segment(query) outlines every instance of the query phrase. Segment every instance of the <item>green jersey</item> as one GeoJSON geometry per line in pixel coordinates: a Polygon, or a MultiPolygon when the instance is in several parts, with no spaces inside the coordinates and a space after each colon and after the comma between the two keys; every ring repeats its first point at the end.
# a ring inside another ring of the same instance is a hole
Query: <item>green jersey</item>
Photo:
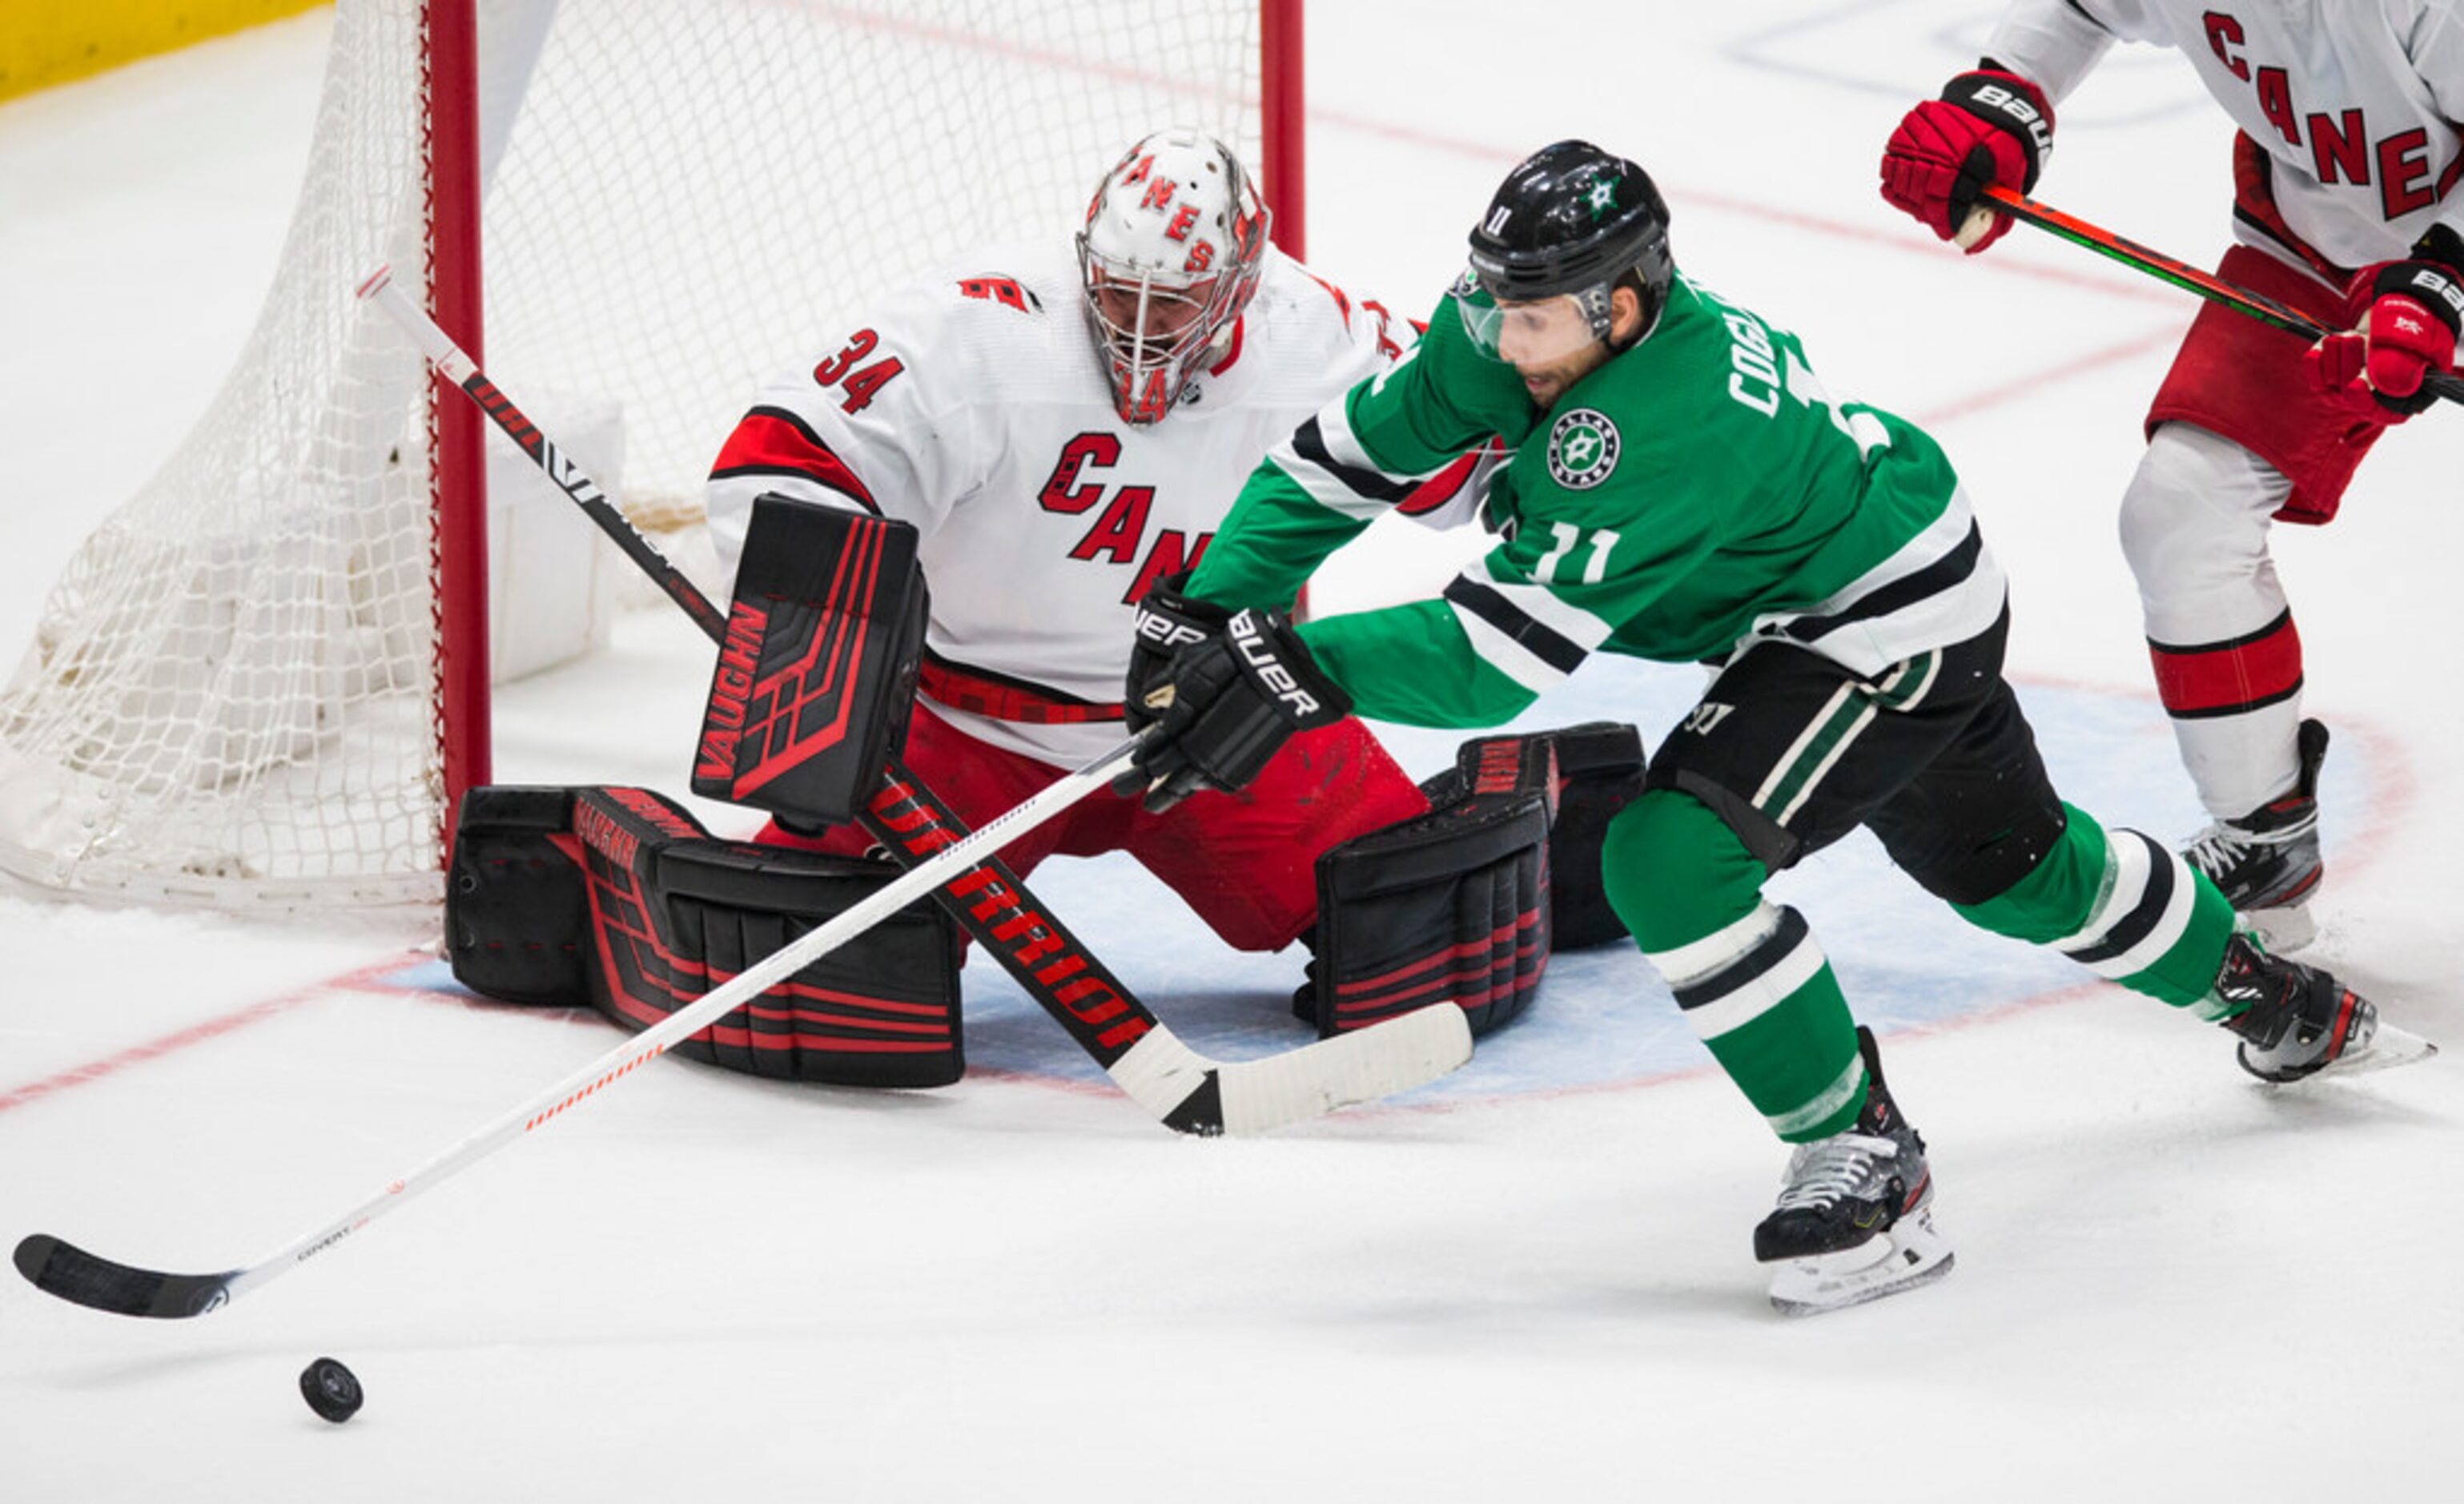
{"type": "Polygon", "coordinates": [[[1481,512],[1501,542],[1435,600],[1305,623],[1304,641],[1365,716],[1408,723],[1480,727],[1510,719],[1596,650],[1676,663],[1719,660],[1766,638],[1793,642],[1864,675],[1989,629],[2002,610],[2005,588],[1945,454],[1925,432],[1886,412],[1833,397],[1815,376],[1797,338],[1680,276],[1653,332],[1571,386],[1545,413],[1535,409],[1512,365],[1480,353],[1451,300],[1487,295],[1458,287],[1406,359],[1331,404],[1260,465],[1192,578],[1190,593],[1227,604],[1286,603],[1324,557],[1466,451],[1500,443],[1508,457],[1492,474],[1481,512]]]}

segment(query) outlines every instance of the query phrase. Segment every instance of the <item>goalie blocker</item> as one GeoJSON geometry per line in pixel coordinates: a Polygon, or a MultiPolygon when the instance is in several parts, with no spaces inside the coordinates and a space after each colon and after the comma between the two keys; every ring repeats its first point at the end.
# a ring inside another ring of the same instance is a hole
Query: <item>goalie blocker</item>
{"type": "Polygon", "coordinates": [[[1422,784],[1432,811],[1353,839],[1322,854],[1317,863],[1318,911],[1309,981],[1295,997],[1295,1010],[1327,1036],[1361,1028],[1450,998],[1465,1009],[1475,1034],[1488,1033],[1529,1006],[1553,948],[1579,948],[1619,938],[1626,932],[1602,896],[1598,852],[1607,822],[1640,788],[1643,764],[1639,736],[1630,724],[1595,722],[1537,735],[1478,738],[1461,744],[1456,766],[1422,784]]]}
{"type": "MultiPolygon", "coordinates": [[[[896,879],[897,870],[882,863],[715,839],[674,803],[643,788],[483,786],[465,793],[451,858],[446,917],[449,956],[456,980],[481,995],[519,1005],[590,1006],[630,1030],[646,1028],[896,879]]],[[[957,936],[949,918],[924,899],[823,957],[678,1047],[682,1054],[757,1075],[813,1083],[873,1087],[936,1087],[963,1074],[957,936]]]]}
{"type": "Polygon", "coordinates": [[[928,594],[916,559],[916,530],[907,523],[765,493],[753,506],[695,754],[692,791],[819,825],[850,820],[877,787],[891,751],[903,741],[921,659],[928,594]]]}

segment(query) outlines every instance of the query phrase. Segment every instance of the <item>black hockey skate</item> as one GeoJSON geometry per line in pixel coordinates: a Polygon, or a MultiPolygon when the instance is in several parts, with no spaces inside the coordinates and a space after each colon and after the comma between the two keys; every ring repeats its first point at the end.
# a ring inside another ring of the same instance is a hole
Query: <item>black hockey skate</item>
{"type": "Polygon", "coordinates": [[[1760,1262],[1779,1264],[1771,1287],[1771,1302],[1785,1315],[1809,1315],[1872,1300],[1942,1277],[1951,1269],[1952,1251],[1931,1226],[1933,1186],[1922,1139],[1900,1114],[1885,1086],[1873,1035],[1860,1026],[1857,1033],[1869,1080],[1866,1103],[1854,1125],[1841,1133],[1793,1148],[1775,1208],[1754,1230],[1755,1255],[1760,1262]]]}
{"type": "Polygon", "coordinates": [[[2377,1048],[2380,1027],[2375,1006],[2322,970],[2270,954],[2248,936],[2236,934],[2230,940],[2214,989],[2220,1000],[2248,1006],[2224,1025],[2243,1039],[2237,1052],[2241,1066],[2263,1080],[2277,1083],[2296,1081],[2328,1069],[2354,1070],[2406,1062],[2433,1051],[2425,1040],[2389,1028],[2386,1049],[2377,1048]]]}
{"type": "Polygon", "coordinates": [[[2306,908],[2323,875],[2318,828],[2317,783],[2330,735],[2322,722],[2305,719],[2297,733],[2299,770],[2295,788],[2237,819],[2212,822],[2184,850],[2184,859],[2216,884],[2235,910],[2242,912],[2274,950],[2282,953],[2311,942],[2317,928],[2306,908]]]}

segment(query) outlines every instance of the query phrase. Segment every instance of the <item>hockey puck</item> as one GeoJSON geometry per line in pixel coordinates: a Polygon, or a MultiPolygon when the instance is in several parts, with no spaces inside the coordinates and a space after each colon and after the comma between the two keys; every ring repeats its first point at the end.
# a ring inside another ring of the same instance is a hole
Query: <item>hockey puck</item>
{"type": "Polygon", "coordinates": [[[346,1422],[362,1407],[364,1396],[360,1382],[350,1369],[337,1360],[321,1357],[313,1361],[299,1374],[299,1387],[308,1405],[324,1420],[337,1424],[346,1422]]]}

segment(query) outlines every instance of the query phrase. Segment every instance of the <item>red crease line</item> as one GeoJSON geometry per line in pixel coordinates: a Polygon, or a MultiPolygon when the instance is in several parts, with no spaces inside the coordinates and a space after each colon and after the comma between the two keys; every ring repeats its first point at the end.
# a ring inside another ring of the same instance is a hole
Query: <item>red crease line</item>
{"type": "Polygon", "coordinates": [[[107,1078],[129,1068],[237,1030],[337,991],[365,988],[378,978],[399,970],[412,962],[400,955],[267,999],[0,1094],[0,1114],[72,1088],[107,1078]]]}

